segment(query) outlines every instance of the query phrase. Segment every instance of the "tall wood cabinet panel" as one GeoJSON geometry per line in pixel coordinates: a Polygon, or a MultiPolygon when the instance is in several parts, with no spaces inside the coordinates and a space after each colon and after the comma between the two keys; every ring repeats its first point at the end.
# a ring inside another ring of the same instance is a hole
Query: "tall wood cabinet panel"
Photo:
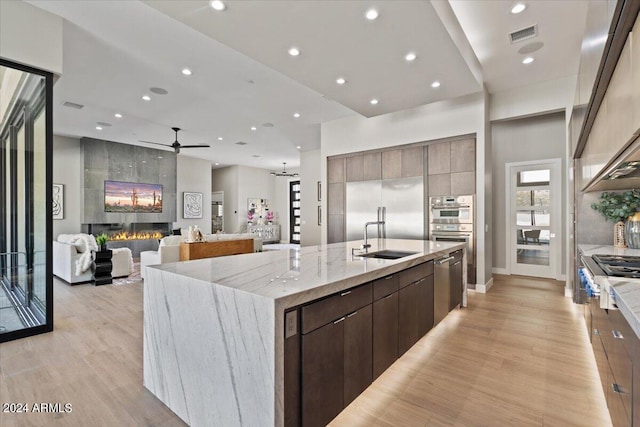
{"type": "Polygon", "coordinates": [[[401,177],[408,177],[423,176],[423,147],[419,146],[418,147],[414,147],[402,149],[401,162],[401,177]]]}
{"type": "Polygon", "coordinates": [[[345,182],[345,158],[337,158],[335,159],[328,159],[327,164],[327,177],[328,183],[334,183],[345,182]]]}
{"type": "Polygon", "coordinates": [[[329,214],[327,217],[328,225],[327,229],[328,231],[327,239],[328,243],[336,243],[345,241],[345,216],[342,214],[337,215],[333,215],[329,214]]]}
{"type": "Polygon", "coordinates": [[[632,74],[630,87],[633,105],[633,118],[632,122],[634,123],[636,128],[635,131],[640,131],[640,20],[637,20],[631,34],[632,38],[631,42],[632,52],[631,51],[632,65],[631,70],[632,74]]]}
{"type": "Polygon", "coordinates": [[[390,150],[382,152],[382,179],[400,178],[402,175],[402,150],[390,150]]]}
{"type": "Polygon", "coordinates": [[[399,290],[398,294],[399,304],[398,355],[401,356],[415,344],[420,337],[419,332],[419,298],[420,294],[417,282],[415,282],[399,290]]]}
{"type": "Polygon", "coordinates": [[[373,180],[377,180],[382,178],[382,152],[377,152],[375,153],[367,153],[363,155],[363,180],[366,181],[373,180]]]}
{"type": "Polygon", "coordinates": [[[434,322],[434,277],[432,273],[418,283],[419,318],[418,320],[419,328],[419,336],[422,337],[433,328],[434,322]]]}
{"type": "Polygon", "coordinates": [[[346,407],[372,383],[372,374],[373,370],[372,363],[372,306],[370,304],[352,313],[348,314],[344,321],[344,406],[346,407]]]}
{"type": "Polygon", "coordinates": [[[466,195],[475,194],[475,172],[462,172],[458,173],[450,173],[450,187],[451,195],[466,195]]]}
{"type": "Polygon", "coordinates": [[[345,214],[345,187],[343,183],[330,183],[328,186],[328,214],[345,214]]]}
{"type": "Polygon", "coordinates": [[[364,155],[359,155],[346,158],[346,181],[349,182],[358,181],[362,181],[364,174],[364,155]]]}
{"type": "Polygon", "coordinates": [[[343,409],[344,395],[344,322],[331,323],[308,334],[302,336],[302,425],[306,427],[324,427],[343,409]]]}
{"type": "Polygon", "coordinates": [[[475,139],[470,139],[451,142],[450,159],[450,170],[452,173],[461,172],[468,172],[475,171],[475,162],[476,158],[475,153],[475,139]]]}
{"type": "Polygon", "coordinates": [[[431,175],[442,174],[451,172],[450,156],[451,156],[451,142],[440,143],[432,144],[428,146],[428,174],[431,175]]]}

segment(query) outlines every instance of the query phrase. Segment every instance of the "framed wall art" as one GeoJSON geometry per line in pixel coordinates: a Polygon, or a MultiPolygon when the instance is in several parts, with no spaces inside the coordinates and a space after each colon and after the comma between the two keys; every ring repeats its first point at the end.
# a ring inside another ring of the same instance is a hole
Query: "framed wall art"
{"type": "Polygon", "coordinates": [[[52,207],[53,219],[60,220],[64,219],[64,184],[53,184],[52,198],[53,200],[52,207]]]}
{"type": "Polygon", "coordinates": [[[198,192],[183,192],[183,219],[201,219],[203,216],[203,194],[198,192]]]}

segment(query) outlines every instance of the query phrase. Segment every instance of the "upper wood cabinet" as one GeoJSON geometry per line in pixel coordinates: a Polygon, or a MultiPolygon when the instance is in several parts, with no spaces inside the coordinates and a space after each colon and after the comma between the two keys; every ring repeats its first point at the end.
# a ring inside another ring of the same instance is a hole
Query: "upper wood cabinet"
{"type": "Polygon", "coordinates": [[[469,140],[452,141],[450,149],[450,170],[452,173],[461,172],[468,172],[475,171],[475,162],[476,158],[475,153],[475,139],[467,139],[469,140]]]}
{"type": "Polygon", "coordinates": [[[334,183],[338,183],[345,182],[345,158],[336,158],[334,159],[328,159],[327,164],[327,178],[329,184],[334,183]]]}
{"type": "Polygon", "coordinates": [[[631,34],[631,62],[632,60],[631,71],[632,75],[630,88],[631,92],[633,107],[633,118],[632,122],[635,127],[634,132],[640,132],[640,20],[637,21],[631,34]]]}
{"type": "Polygon", "coordinates": [[[428,145],[428,174],[431,175],[447,173],[451,173],[451,143],[449,142],[428,145]]]}
{"type": "Polygon", "coordinates": [[[423,149],[422,145],[417,147],[414,147],[402,149],[401,154],[401,177],[408,177],[423,176],[423,149]]]}
{"type": "Polygon", "coordinates": [[[382,177],[382,152],[377,152],[375,153],[367,153],[363,155],[363,180],[365,181],[381,179],[382,177]]]}
{"type": "Polygon", "coordinates": [[[346,157],[346,182],[363,181],[364,173],[364,155],[356,155],[358,156],[346,157]]]}
{"type": "Polygon", "coordinates": [[[382,152],[382,179],[399,178],[402,176],[402,150],[390,150],[382,152]]]}
{"type": "Polygon", "coordinates": [[[629,36],[617,64],[606,93],[608,113],[607,120],[607,126],[609,129],[609,137],[607,143],[613,145],[611,152],[615,153],[629,141],[637,127],[633,122],[632,93],[631,75],[632,71],[631,48],[631,36],[629,36]]]}

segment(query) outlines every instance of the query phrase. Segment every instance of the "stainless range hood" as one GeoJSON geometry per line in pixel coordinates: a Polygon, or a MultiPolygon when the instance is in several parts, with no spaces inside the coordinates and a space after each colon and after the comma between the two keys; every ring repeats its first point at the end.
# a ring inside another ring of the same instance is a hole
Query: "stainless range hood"
{"type": "Polygon", "coordinates": [[[616,157],[611,160],[606,166],[583,190],[587,192],[594,191],[600,191],[623,190],[636,188],[640,188],[640,138],[638,134],[634,134],[635,139],[616,157]]]}

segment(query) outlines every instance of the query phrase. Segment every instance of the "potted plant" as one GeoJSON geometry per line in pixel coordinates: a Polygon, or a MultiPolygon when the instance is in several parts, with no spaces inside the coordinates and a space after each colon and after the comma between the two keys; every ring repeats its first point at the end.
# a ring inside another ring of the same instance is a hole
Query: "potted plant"
{"type": "Polygon", "coordinates": [[[107,248],[106,244],[109,239],[105,232],[96,237],[96,242],[99,247],[100,252],[101,251],[105,251],[107,248]]]}
{"type": "Polygon", "coordinates": [[[604,192],[600,195],[600,201],[591,205],[593,209],[599,212],[608,220],[614,221],[614,246],[625,248],[628,242],[631,248],[640,248],[640,215],[636,215],[637,210],[640,205],[640,192],[636,190],[630,190],[622,193],[604,192]]]}

